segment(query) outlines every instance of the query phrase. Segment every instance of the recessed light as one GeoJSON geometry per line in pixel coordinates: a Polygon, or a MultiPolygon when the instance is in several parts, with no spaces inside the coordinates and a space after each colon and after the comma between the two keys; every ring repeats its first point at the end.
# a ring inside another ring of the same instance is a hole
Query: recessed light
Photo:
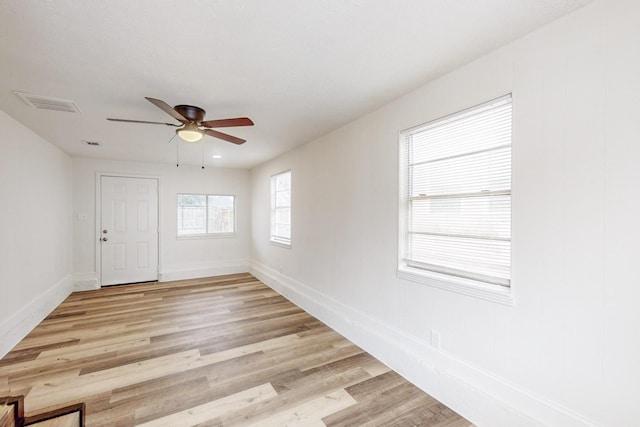
{"type": "Polygon", "coordinates": [[[223,158],[221,157],[223,156],[216,154],[212,155],[212,158],[217,159],[223,158]]]}

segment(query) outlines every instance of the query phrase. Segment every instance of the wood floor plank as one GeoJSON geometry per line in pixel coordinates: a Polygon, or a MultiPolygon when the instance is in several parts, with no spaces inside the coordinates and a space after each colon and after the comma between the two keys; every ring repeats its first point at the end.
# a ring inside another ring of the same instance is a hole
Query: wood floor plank
{"type": "MultiPolygon", "coordinates": [[[[271,398],[259,404],[247,407],[242,410],[222,418],[223,425],[241,425],[248,419],[253,423],[263,422],[267,423],[277,414],[289,413],[297,408],[328,394],[338,392],[348,386],[368,378],[368,374],[361,369],[355,368],[337,375],[329,376],[317,372],[307,375],[303,374],[283,388],[281,384],[277,385],[278,380],[274,379],[272,384],[278,393],[277,398],[271,398]]],[[[318,420],[322,417],[314,417],[318,420]]]]}
{"type": "Polygon", "coordinates": [[[268,398],[275,397],[278,395],[270,384],[265,384],[260,386],[254,387],[235,394],[182,411],[141,424],[139,426],[148,427],[173,427],[177,426],[192,427],[208,421],[218,419],[227,412],[241,410],[245,406],[258,403],[268,398]]]}
{"type": "Polygon", "coordinates": [[[0,361],[0,395],[24,394],[26,415],[80,402],[86,402],[86,425],[90,427],[169,426],[218,427],[241,426],[391,426],[470,427],[471,423],[414,386],[358,347],[291,303],[248,273],[168,282],[120,286],[72,294],[37,327],[0,361]]]}
{"type": "MultiPolygon", "coordinates": [[[[345,390],[338,390],[338,391],[321,396],[297,406],[291,408],[285,411],[279,411],[267,418],[248,424],[242,424],[248,427],[279,427],[309,425],[314,424],[319,426],[323,417],[346,408],[357,403],[345,390]]],[[[235,424],[229,424],[231,427],[235,424]]]]}
{"type": "Polygon", "coordinates": [[[24,403],[30,406],[39,408],[51,406],[57,401],[81,401],[84,396],[89,396],[113,389],[114,385],[131,384],[144,381],[162,376],[168,373],[188,370],[190,366],[198,365],[199,355],[197,349],[151,359],[122,367],[108,369],[83,376],[78,375],[71,378],[57,379],[52,379],[43,384],[36,384],[26,398],[24,403]]]}

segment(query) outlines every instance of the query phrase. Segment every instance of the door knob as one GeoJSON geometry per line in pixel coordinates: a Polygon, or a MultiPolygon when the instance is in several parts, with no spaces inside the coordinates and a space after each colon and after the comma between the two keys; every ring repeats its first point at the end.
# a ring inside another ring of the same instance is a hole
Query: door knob
{"type": "Polygon", "coordinates": [[[103,237],[101,240],[105,242],[108,240],[106,237],[103,237]]]}

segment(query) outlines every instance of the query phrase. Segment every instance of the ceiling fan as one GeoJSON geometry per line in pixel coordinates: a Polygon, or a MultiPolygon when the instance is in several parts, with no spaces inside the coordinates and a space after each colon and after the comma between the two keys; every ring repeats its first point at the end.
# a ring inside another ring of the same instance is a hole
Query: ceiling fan
{"type": "Polygon", "coordinates": [[[255,124],[248,117],[212,120],[204,121],[205,110],[197,106],[185,105],[177,105],[173,108],[165,102],[156,98],[144,97],[149,101],[181,123],[182,124],[111,118],[106,120],[122,122],[152,124],[157,124],[177,127],[176,134],[182,139],[188,142],[196,142],[201,140],[205,134],[217,138],[239,145],[244,143],[246,140],[211,129],[212,128],[246,126],[251,126],[255,124]]]}

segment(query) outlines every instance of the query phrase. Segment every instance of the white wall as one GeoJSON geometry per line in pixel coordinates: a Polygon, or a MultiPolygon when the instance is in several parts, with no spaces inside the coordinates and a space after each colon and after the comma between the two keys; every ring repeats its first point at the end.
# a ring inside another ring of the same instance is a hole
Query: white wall
{"type": "Polygon", "coordinates": [[[455,71],[326,136],[252,170],[252,271],[266,282],[480,426],[637,426],[638,385],[640,381],[640,263],[637,256],[640,239],[640,25],[640,2],[631,0],[597,1],[579,11],[455,71]],[[398,211],[398,132],[405,129],[510,92],[514,95],[513,180],[513,308],[396,278],[398,211]],[[292,249],[269,245],[269,176],[286,169],[292,169],[292,249]],[[432,329],[442,334],[441,351],[429,345],[432,329]]]}
{"type": "Polygon", "coordinates": [[[160,182],[160,280],[172,280],[234,273],[247,271],[250,249],[250,197],[249,174],[247,170],[208,167],[204,170],[196,166],[182,165],[178,167],[170,165],[73,158],[73,242],[74,246],[73,266],[75,286],[80,289],[96,287],[98,283],[96,263],[96,245],[98,233],[96,226],[96,173],[106,173],[135,176],[147,176],[158,177],[160,182]],[[177,239],[177,218],[176,197],[177,193],[215,194],[236,195],[236,235],[231,237],[213,238],[177,239]],[[87,220],[79,219],[80,214],[86,214],[87,220]]]}
{"type": "Polygon", "coordinates": [[[59,149],[41,138],[0,110],[0,329],[0,358],[4,355],[72,291],[71,266],[71,159],[59,149]]]}

